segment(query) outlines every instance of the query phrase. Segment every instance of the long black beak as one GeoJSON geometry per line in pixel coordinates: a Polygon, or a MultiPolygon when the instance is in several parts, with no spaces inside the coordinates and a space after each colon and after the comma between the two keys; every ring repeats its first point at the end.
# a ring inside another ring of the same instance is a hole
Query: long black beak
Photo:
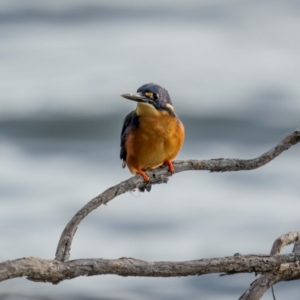
{"type": "Polygon", "coordinates": [[[121,96],[127,99],[132,100],[138,102],[148,103],[149,101],[150,100],[141,93],[129,93],[127,94],[122,94],[121,96]]]}

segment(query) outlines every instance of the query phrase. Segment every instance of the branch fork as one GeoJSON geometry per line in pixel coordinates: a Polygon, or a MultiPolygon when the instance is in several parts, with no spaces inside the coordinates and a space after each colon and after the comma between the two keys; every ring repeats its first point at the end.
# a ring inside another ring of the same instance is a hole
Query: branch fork
{"type": "MultiPolygon", "coordinates": [[[[89,276],[105,274],[114,274],[122,276],[137,276],[160,277],[201,275],[212,273],[221,273],[230,274],[254,272],[262,275],[252,283],[248,289],[241,296],[238,300],[259,300],[268,288],[281,281],[300,279],[300,232],[291,232],[283,235],[275,240],[269,255],[244,255],[236,254],[230,257],[178,262],[148,262],[131,258],[123,258],[111,260],[103,259],[87,259],[69,260],[72,242],[77,229],[80,223],[87,215],[100,206],[109,202],[118,196],[134,189],[149,190],[149,185],[138,175],[109,188],[94,198],[81,208],[68,223],[62,233],[57,247],[55,259],[47,260],[35,257],[28,257],[0,263],[0,281],[23,276],[30,280],[57,283],[80,276],[89,276]],[[291,243],[295,244],[292,254],[280,255],[282,248],[291,243]]],[[[206,160],[180,160],[173,162],[175,173],[191,170],[204,170],[212,172],[222,172],[248,170],[252,170],[263,166],[300,141],[300,128],[288,135],[274,147],[256,158],[252,159],[227,159],[223,158],[206,160]]],[[[151,185],[166,183],[171,175],[166,167],[161,167],[147,173],[150,179],[151,185]]]]}

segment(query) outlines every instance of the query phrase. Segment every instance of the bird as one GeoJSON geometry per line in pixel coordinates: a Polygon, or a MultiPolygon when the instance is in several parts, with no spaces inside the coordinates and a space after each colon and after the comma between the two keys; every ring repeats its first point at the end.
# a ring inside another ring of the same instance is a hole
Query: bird
{"type": "Polygon", "coordinates": [[[127,99],[137,102],[136,109],[129,113],[125,118],[123,122],[123,126],[121,131],[120,158],[123,162],[122,167],[125,169],[126,165],[132,174],[138,174],[143,178],[145,182],[151,181],[145,171],[151,170],[164,164],[168,166],[168,170],[172,175],[175,171],[172,161],[175,159],[183,144],[185,135],[185,130],[183,124],[177,116],[174,109],[171,99],[167,90],[156,84],[152,83],[148,83],[141,86],[136,93],[132,93],[122,94],[121,96],[127,99]]]}

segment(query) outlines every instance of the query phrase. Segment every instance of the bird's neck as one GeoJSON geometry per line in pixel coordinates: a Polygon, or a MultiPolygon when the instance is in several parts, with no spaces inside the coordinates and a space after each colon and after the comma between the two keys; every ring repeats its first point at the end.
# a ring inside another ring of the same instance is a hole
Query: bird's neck
{"type": "Polygon", "coordinates": [[[152,105],[147,103],[143,103],[139,102],[137,105],[136,112],[138,116],[154,117],[158,117],[162,115],[169,115],[176,116],[175,113],[173,106],[169,104],[166,105],[166,109],[157,109],[152,105]]]}
{"type": "Polygon", "coordinates": [[[147,103],[143,103],[139,102],[137,105],[136,112],[138,116],[151,116],[155,117],[159,115],[159,113],[156,108],[152,105],[147,103]]]}

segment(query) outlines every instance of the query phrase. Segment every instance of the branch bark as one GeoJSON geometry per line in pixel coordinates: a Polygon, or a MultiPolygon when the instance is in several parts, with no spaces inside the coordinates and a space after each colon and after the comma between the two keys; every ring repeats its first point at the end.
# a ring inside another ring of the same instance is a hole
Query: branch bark
{"type": "Polygon", "coordinates": [[[35,257],[28,257],[0,263],[0,281],[18,277],[25,276],[29,279],[35,281],[50,282],[56,284],[64,280],[82,276],[89,276],[109,274],[113,274],[123,276],[165,277],[191,276],[215,273],[225,273],[230,274],[254,272],[263,274],[272,272],[287,277],[293,274],[293,277],[300,276],[300,256],[297,254],[289,254],[276,256],[264,255],[236,255],[228,257],[176,262],[163,261],[159,262],[148,262],[131,258],[109,259],[81,259],[64,262],[56,260],[47,260],[35,257]],[[285,266],[290,264],[291,266],[288,270],[285,266]]]}
{"type": "MultiPolygon", "coordinates": [[[[189,170],[208,170],[212,172],[222,172],[231,171],[252,170],[258,168],[266,164],[278,156],[283,152],[300,141],[300,129],[297,129],[288,135],[274,147],[257,158],[244,160],[245,159],[227,159],[223,158],[207,160],[197,160],[175,161],[173,164],[175,169],[175,173],[177,173],[189,170]]],[[[69,260],[72,241],[78,226],[83,219],[92,211],[102,205],[107,203],[119,195],[137,188],[145,189],[146,185],[142,178],[138,175],[110,188],[94,198],[78,211],[66,226],[62,233],[57,247],[55,259],[61,261],[65,261],[69,260]]],[[[164,168],[159,168],[147,173],[150,179],[151,184],[166,183],[170,174],[167,168],[163,167],[164,168]]]]}
{"type": "MultiPolygon", "coordinates": [[[[300,232],[293,232],[283,235],[274,242],[270,255],[247,255],[243,256],[238,254],[230,257],[207,259],[179,262],[148,262],[131,258],[123,258],[110,260],[104,259],[81,259],[69,261],[72,240],[81,221],[92,211],[101,205],[106,204],[117,196],[137,188],[145,188],[146,184],[140,176],[135,176],[107,190],[87,203],[82,209],[78,211],[64,229],[57,247],[55,260],[49,260],[33,257],[28,257],[0,263],[0,281],[25,276],[30,280],[57,283],[80,276],[91,276],[105,274],[113,274],[123,276],[137,276],[160,277],[185,276],[200,275],[212,273],[221,273],[232,274],[248,272],[262,273],[262,276],[253,282],[249,288],[239,299],[244,300],[259,300],[267,289],[278,282],[285,280],[300,279],[300,232]],[[283,255],[279,254],[283,247],[292,243],[296,243],[292,254],[283,255]]],[[[266,164],[300,141],[300,130],[295,130],[274,147],[257,158],[245,160],[239,159],[230,159],[192,160],[174,162],[175,173],[190,170],[208,170],[212,172],[218,172],[248,170],[256,169],[266,164]]],[[[152,185],[167,182],[170,175],[166,168],[159,168],[148,173],[152,185]]]]}
{"type": "MultiPolygon", "coordinates": [[[[279,269],[279,273],[275,274],[270,273],[262,276],[258,279],[251,283],[250,287],[241,296],[238,300],[255,300],[260,299],[267,290],[274,285],[279,282],[284,281],[298,279],[300,274],[299,275],[300,265],[298,261],[293,263],[284,263],[280,265],[279,269]]],[[[295,244],[294,247],[293,252],[296,256],[299,255],[299,242],[300,232],[290,232],[281,236],[274,241],[270,254],[272,256],[279,256],[280,252],[284,247],[293,243],[295,244]]]]}

